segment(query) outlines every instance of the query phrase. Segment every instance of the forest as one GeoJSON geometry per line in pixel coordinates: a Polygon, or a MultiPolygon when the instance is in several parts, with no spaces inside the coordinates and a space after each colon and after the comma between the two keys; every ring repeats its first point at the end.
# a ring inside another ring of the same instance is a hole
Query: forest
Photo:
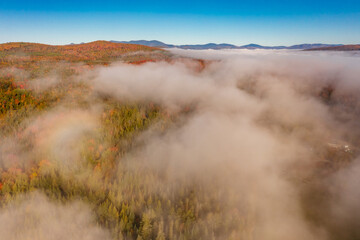
{"type": "MultiPolygon", "coordinates": [[[[317,71],[298,72],[297,68],[306,69],[312,64],[327,61],[322,58],[309,61],[304,59],[277,57],[258,60],[252,58],[219,60],[182,57],[164,50],[137,45],[99,41],[90,43],[61,46],[26,43],[9,43],[0,45],[0,223],[0,238],[17,240],[30,239],[133,239],[140,240],[195,239],[360,239],[360,210],[356,202],[360,194],[352,182],[358,172],[357,156],[360,133],[357,123],[359,119],[359,102],[353,85],[334,82],[331,70],[334,62],[327,62],[317,71]]],[[[343,79],[356,77],[358,62],[349,67],[343,79]]]]}

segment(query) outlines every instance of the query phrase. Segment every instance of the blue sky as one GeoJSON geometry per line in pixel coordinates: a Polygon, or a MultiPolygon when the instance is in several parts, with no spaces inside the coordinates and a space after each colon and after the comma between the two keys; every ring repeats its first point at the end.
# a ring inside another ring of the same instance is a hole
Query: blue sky
{"type": "Polygon", "coordinates": [[[0,42],[19,41],[37,42],[55,44],[63,44],[94,41],[95,40],[127,40],[142,39],[151,40],[155,39],[174,44],[189,44],[213,42],[218,43],[226,42],[240,45],[251,43],[256,43],[266,45],[289,45],[301,43],[340,43],[349,44],[360,43],[360,0],[324,1],[309,0],[281,1],[232,1],[228,0],[218,1],[209,0],[193,1],[148,1],[144,0],[132,1],[115,1],[107,0],[97,1],[89,0],[71,1],[67,0],[57,1],[0,0],[0,42]]]}

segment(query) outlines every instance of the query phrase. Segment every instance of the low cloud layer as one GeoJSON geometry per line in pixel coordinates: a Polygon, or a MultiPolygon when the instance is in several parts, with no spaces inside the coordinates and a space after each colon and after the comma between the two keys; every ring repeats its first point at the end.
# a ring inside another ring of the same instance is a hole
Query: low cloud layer
{"type": "MultiPolygon", "coordinates": [[[[157,170],[165,173],[166,177],[162,185],[175,180],[186,181],[207,186],[214,191],[229,191],[238,196],[231,200],[227,199],[222,204],[235,210],[252,206],[255,210],[256,222],[251,236],[255,239],[330,239],[346,229],[336,229],[335,233],[329,228],[337,222],[320,225],[316,225],[306,217],[305,209],[309,203],[303,201],[302,194],[308,191],[305,181],[323,181],[325,189],[330,188],[330,182],[334,179],[331,172],[324,176],[315,176],[319,166],[325,162],[330,165],[335,163],[323,156],[332,147],[340,151],[346,145],[351,152],[356,152],[359,138],[359,129],[355,124],[359,119],[356,113],[358,104],[357,92],[360,86],[360,58],[352,56],[329,54],[314,54],[294,52],[275,52],[271,51],[257,52],[217,51],[200,51],[174,50],[178,54],[207,60],[205,69],[199,70],[199,61],[167,63],[151,63],[140,66],[116,65],[106,68],[99,69],[94,81],[95,89],[104,94],[108,94],[122,101],[151,101],[166,107],[171,111],[176,111],[187,106],[191,106],[192,112],[181,125],[169,130],[165,135],[158,136],[150,135],[143,150],[135,153],[136,158],[157,170]],[[245,207],[239,204],[245,201],[250,205],[245,207]]],[[[341,173],[341,177],[336,178],[340,187],[332,194],[344,202],[337,206],[337,211],[345,211],[347,216],[357,214],[358,210],[356,204],[349,204],[347,199],[358,194],[351,188],[358,185],[348,183],[354,181],[341,173]]],[[[336,217],[338,213],[315,217],[318,218],[336,217]]],[[[348,225],[348,219],[342,218],[342,225],[348,225]]],[[[326,199],[327,203],[333,204],[333,199],[326,199]]],[[[350,178],[358,178],[353,174],[348,174],[350,178]]]]}

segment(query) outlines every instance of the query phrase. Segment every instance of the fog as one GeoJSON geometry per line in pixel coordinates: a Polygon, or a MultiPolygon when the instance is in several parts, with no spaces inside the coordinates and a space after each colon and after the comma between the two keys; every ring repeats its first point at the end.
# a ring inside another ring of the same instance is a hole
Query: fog
{"type": "MultiPolygon", "coordinates": [[[[96,89],[122,100],[141,101],[151,101],[167,107],[171,112],[187,105],[193,106],[193,111],[183,124],[168,131],[165,135],[148,137],[144,149],[134,154],[138,158],[157,169],[166,172],[166,181],[170,181],[174,178],[184,179],[214,187],[214,191],[227,189],[239,193],[240,197],[234,202],[248,201],[256,210],[257,219],[253,235],[254,239],[326,239],[328,234],[326,227],[316,226],[306,220],[300,196],[306,187],[297,182],[313,177],[317,165],[328,159],[321,159],[321,153],[327,150],[328,144],[335,142],[340,149],[342,142],[352,146],[357,144],[359,133],[355,123],[358,119],[357,110],[358,101],[356,93],[360,85],[360,58],[345,55],[274,51],[204,51],[174,50],[173,52],[189,57],[210,60],[204,70],[196,72],[196,66],[189,69],[189,62],[163,63],[151,63],[140,66],[115,65],[109,68],[99,70],[95,83],[96,89]],[[330,86],[335,88],[330,105],[320,96],[323,89],[330,86]],[[342,99],[343,95],[353,98],[350,104],[342,99]],[[349,110],[347,104],[356,108],[349,110]]],[[[341,199],[338,203],[336,212],[347,211],[346,215],[355,215],[358,207],[354,203],[349,212],[347,199],[358,192],[353,189],[357,184],[342,174],[343,178],[337,177],[339,189],[332,193],[341,199]]],[[[228,201],[222,204],[229,206],[228,201]]],[[[351,174],[351,178],[358,178],[351,174]]]]}
{"type": "Polygon", "coordinates": [[[36,191],[27,196],[21,196],[17,201],[6,208],[0,211],[0,228],[1,238],[6,239],[13,240],[36,239],[40,240],[65,239],[81,239],[88,240],[105,239],[110,239],[110,234],[96,225],[95,221],[90,209],[82,203],[75,202],[64,205],[51,202],[44,196],[36,191]]]}
{"type": "MultiPolygon", "coordinates": [[[[360,58],[357,54],[258,50],[187,50],[173,49],[173,53],[183,58],[175,57],[171,62],[157,62],[138,65],[115,63],[108,67],[98,67],[80,75],[76,81],[89,84],[93,92],[92,97],[87,99],[94,105],[100,104],[95,100],[97,95],[111,96],[121,103],[134,102],[150,102],[161,106],[172,115],[180,116],[164,133],[152,127],[137,138],[138,145],[118,161],[125,163],[120,166],[130,171],[140,165],[162,176],[150,182],[147,190],[155,194],[182,186],[196,186],[204,190],[210,200],[216,195],[215,199],[220,202],[220,210],[228,214],[230,220],[233,215],[240,215],[244,223],[230,235],[235,239],[257,239],[261,240],[284,239],[354,239],[360,237],[359,227],[360,219],[359,163],[357,159],[360,136],[359,118],[360,58]],[[318,196],[326,191],[326,199],[318,196]],[[206,59],[204,63],[196,59],[206,59]]],[[[97,127],[98,112],[93,109],[76,109],[70,112],[62,107],[31,121],[26,131],[36,128],[35,141],[36,152],[49,151],[68,169],[77,168],[77,172],[82,171],[74,159],[79,159],[77,141],[97,127]]],[[[45,223],[55,225],[79,211],[73,207],[55,206],[42,199],[48,207],[40,211],[39,219],[45,218],[47,209],[65,208],[64,216],[45,223]]],[[[8,206],[0,215],[0,222],[8,218],[10,225],[22,216],[25,206],[8,206]]],[[[99,229],[91,227],[84,239],[105,239],[99,229]]],[[[79,225],[89,229],[89,223],[80,216],[79,225]]],[[[3,226],[0,230],[0,235],[7,234],[8,228],[3,226]]],[[[70,232],[66,239],[81,239],[70,232]]],[[[36,84],[36,89],[43,89],[40,79],[36,84]]],[[[230,234],[225,232],[219,239],[226,239],[230,234]]],[[[0,148],[2,156],[6,144],[0,148]]],[[[26,239],[20,236],[9,239],[26,239]]],[[[3,165],[8,161],[3,157],[3,165]]]]}

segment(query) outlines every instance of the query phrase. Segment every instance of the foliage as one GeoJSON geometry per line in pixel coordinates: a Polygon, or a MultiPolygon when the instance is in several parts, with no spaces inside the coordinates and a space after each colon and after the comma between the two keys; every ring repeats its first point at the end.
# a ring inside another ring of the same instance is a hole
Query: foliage
{"type": "Polygon", "coordinates": [[[137,139],[141,132],[151,130],[160,133],[176,123],[178,116],[170,114],[159,106],[146,102],[121,102],[106,96],[94,95],[86,83],[74,81],[77,75],[90,69],[87,65],[106,64],[122,56],[123,61],[136,64],[168,58],[157,49],[128,44],[118,44],[101,41],[80,45],[54,46],[25,43],[0,44],[0,137],[0,205],[5,206],[22,194],[37,190],[44,192],[48,197],[56,201],[65,202],[77,199],[87,202],[93,209],[98,224],[110,230],[114,239],[210,239],[224,234],[223,229],[229,228],[229,234],[239,227],[244,218],[237,214],[231,214],[231,219],[219,210],[219,195],[209,195],[212,191],[204,190],[201,185],[194,185],[173,183],[163,189],[164,176],[139,162],[129,162],[126,156],[143,143],[137,139]],[[59,164],[52,154],[39,151],[36,146],[38,126],[32,127],[31,123],[60,107],[70,111],[74,109],[90,109],[94,103],[102,105],[98,126],[94,131],[86,134],[78,140],[80,150],[73,168],[69,169],[59,164]],[[59,78],[55,85],[39,92],[29,87],[39,78],[45,79],[54,75],[59,78]],[[136,51],[152,52],[152,54],[128,54],[136,51]],[[85,65],[76,63],[82,61],[85,65]],[[10,145],[10,150],[4,147],[10,145]]]}

